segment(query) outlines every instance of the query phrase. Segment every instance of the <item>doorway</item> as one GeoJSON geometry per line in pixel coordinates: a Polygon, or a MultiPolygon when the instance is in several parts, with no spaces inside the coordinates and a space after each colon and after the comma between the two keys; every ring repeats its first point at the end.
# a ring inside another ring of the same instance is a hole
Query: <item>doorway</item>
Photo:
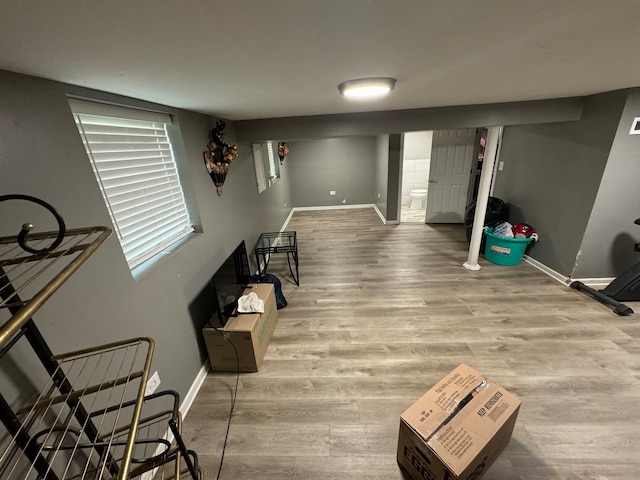
{"type": "Polygon", "coordinates": [[[404,133],[402,160],[402,170],[400,212],[400,223],[425,223],[425,216],[428,190],[433,131],[421,131],[404,133]]]}
{"type": "Polygon", "coordinates": [[[411,132],[405,133],[403,142],[400,211],[400,223],[464,223],[465,210],[476,198],[486,139],[487,128],[411,132]]]}

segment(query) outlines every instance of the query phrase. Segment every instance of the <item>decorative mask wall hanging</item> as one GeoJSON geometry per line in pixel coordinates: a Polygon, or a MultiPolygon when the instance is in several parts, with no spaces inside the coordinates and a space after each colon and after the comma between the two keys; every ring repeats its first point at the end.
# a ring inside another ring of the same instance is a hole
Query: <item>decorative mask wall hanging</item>
{"type": "Polygon", "coordinates": [[[215,185],[218,196],[222,196],[222,188],[226,179],[230,164],[238,157],[238,150],[236,145],[229,145],[223,141],[223,131],[227,124],[222,120],[216,121],[216,127],[211,130],[210,141],[207,146],[208,150],[203,153],[205,165],[209,174],[215,185]]]}
{"type": "Polygon", "coordinates": [[[288,155],[289,151],[288,146],[287,148],[286,142],[279,142],[278,145],[278,156],[280,160],[280,164],[282,165],[286,156],[288,155]]]}

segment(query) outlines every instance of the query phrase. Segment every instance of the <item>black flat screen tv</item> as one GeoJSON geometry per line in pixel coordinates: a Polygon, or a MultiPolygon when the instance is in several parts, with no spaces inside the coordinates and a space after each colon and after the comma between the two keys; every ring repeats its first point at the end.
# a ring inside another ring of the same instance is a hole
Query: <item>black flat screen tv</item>
{"type": "Polygon", "coordinates": [[[249,261],[244,239],[236,248],[232,254],[228,257],[214,274],[212,278],[212,284],[214,292],[214,314],[220,326],[225,326],[230,317],[237,316],[238,300],[249,283],[251,274],[249,261]]]}

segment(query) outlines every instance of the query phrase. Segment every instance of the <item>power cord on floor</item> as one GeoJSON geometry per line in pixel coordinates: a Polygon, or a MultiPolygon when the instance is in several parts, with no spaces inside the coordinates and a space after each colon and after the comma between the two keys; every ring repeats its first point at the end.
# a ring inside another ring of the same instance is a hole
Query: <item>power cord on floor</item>
{"type": "Polygon", "coordinates": [[[236,365],[236,377],[235,386],[232,395],[230,410],[223,445],[219,467],[216,480],[220,480],[220,477],[225,455],[232,417],[234,411],[238,388],[239,382],[239,375],[240,371],[239,364],[239,357],[237,349],[229,337],[228,333],[221,330],[209,321],[208,324],[226,340],[232,347],[235,353],[236,365]]]}

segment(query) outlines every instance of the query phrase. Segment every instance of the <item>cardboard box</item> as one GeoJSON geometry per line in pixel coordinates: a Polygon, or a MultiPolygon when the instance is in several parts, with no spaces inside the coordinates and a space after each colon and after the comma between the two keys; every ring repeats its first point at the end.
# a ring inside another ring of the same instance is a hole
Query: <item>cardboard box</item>
{"type": "Polygon", "coordinates": [[[255,292],[264,302],[264,313],[241,313],[229,319],[224,327],[214,328],[209,325],[202,329],[212,370],[217,371],[224,371],[257,372],[262,362],[272,337],[278,321],[278,316],[273,284],[267,283],[253,284],[243,293],[255,292]],[[234,345],[238,355],[238,359],[233,347],[234,345]]]}
{"type": "Polygon", "coordinates": [[[490,466],[509,443],[520,407],[520,401],[513,395],[469,366],[461,364],[427,392],[401,415],[397,457],[398,463],[413,478],[419,480],[476,480],[482,477],[490,466]]]}

